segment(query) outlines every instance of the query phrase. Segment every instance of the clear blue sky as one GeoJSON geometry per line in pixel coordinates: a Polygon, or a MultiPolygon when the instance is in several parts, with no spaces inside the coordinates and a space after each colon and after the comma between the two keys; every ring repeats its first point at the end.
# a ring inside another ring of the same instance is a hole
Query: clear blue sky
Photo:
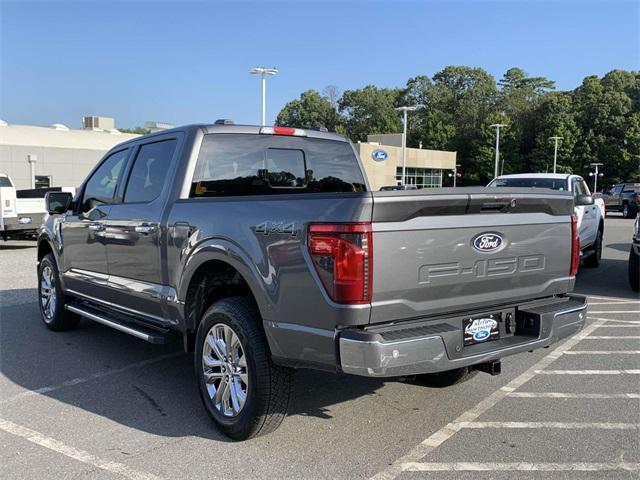
{"type": "Polygon", "coordinates": [[[258,65],[276,66],[281,73],[268,81],[268,121],[272,122],[281,107],[307,89],[321,89],[330,83],[342,91],[372,84],[386,87],[403,86],[409,77],[421,74],[431,75],[448,65],[480,66],[498,78],[512,65],[556,81],[558,89],[574,89],[586,75],[601,75],[614,68],[640,70],[640,2],[589,1],[549,2],[484,1],[466,2],[318,2],[277,3],[160,2],[14,2],[1,0],[0,118],[12,123],[48,124],[59,122],[78,128],[83,114],[114,116],[119,127],[134,127],[150,119],[180,124],[230,118],[239,123],[259,123],[260,93],[258,78],[248,75],[249,68],[258,65]]]}

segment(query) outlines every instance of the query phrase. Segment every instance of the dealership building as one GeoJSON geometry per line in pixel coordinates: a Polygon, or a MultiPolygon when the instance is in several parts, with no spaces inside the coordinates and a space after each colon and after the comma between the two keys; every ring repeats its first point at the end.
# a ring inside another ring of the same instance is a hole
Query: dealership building
{"type": "MultiPolygon", "coordinates": [[[[74,187],[80,185],[86,176],[104,154],[115,145],[138,136],[123,133],[115,128],[115,122],[113,118],[89,116],[83,118],[83,128],[73,129],[58,123],[49,126],[17,125],[0,120],[0,173],[9,174],[17,189],[49,187],[74,187]]],[[[401,184],[402,175],[402,134],[389,134],[385,135],[369,135],[366,142],[360,142],[355,145],[364,165],[372,190],[378,190],[382,187],[401,184]]],[[[455,169],[456,161],[456,152],[439,151],[407,147],[405,183],[424,188],[442,186],[443,177],[455,169]]],[[[154,131],[172,126],[148,121],[144,127],[154,131]]]]}
{"type": "MultiPolygon", "coordinates": [[[[368,135],[367,142],[361,142],[355,145],[364,165],[371,188],[376,191],[385,186],[401,185],[403,160],[402,147],[402,134],[384,134],[382,135],[368,135]]],[[[456,167],[456,152],[433,150],[418,148],[406,148],[405,184],[415,185],[419,188],[425,188],[442,187],[443,177],[453,172],[456,167]]]]}
{"type": "Polygon", "coordinates": [[[125,134],[116,129],[113,118],[97,117],[84,117],[82,129],[73,129],[58,123],[47,126],[22,125],[12,124],[0,120],[0,173],[8,174],[12,179],[17,189],[25,189],[55,186],[72,187],[79,186],[104,153],[117,144],[138,136],[131,134],[125,134]]]}

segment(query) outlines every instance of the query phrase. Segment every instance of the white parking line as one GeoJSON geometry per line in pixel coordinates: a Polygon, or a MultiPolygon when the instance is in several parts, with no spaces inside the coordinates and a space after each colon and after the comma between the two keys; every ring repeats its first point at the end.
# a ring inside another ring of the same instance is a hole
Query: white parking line
{"type": "Polygon", "coordinates": [[[626,298],[614,297],[607,296],[587,295],[589,299],[610,300],[614,301],[618,303],[640,303],[640,300],[634,300],[626,298]]]}
{"type": "Polygon", "coordinates": [[[640,328],[640,324],[625,324],[619,325],[621,324],[618,324],[614,325],[603,325],[603,326],[599,328],[640,328]]]}
{"type": "Polygon", "coordinates": [[[564,352],[572,348],[588,335],[603,324],[605,320],[597,320],[586,326],[582,332],[570,338],[506,385],[483,399],[473,407],[463,413],[452,422],[444,426],[385,469],[371,478],[375,480],[392,480],[402,473],[404,464],[415,462],[421,459],[450,438],[462,428],[461,424],[475,421],[478,417],[494,406],[509,394],[530,380],[536,375],[536,371],[542,370],[561,357],[564,352]]]}
{"type": "Polygon", "coordinates": [[[589,340],[608,340],[627,339],[640,339],[640,336],[589,336],[584,339],[589,340]]]}
{"type": "Polygon", "coordinates": [[[630,324],[640,325],[640,320],[631,320],[617,319],[611,318],[593,317],[589,316],[588,318],[592,319],[593,320],[601,320],[607,323],[612,322],[630,324]]]}
{"type": "Polygon", "coordinates": [[[619,350],[615,351],[595,350],[590,351],[586,350],[579,350],[577,351],[568,351],[564,353],[567,355],[621,355],[619,354],[626,355],[635,355],[640,354],[640,350],[619,350]]]}
{"type": "Polygon", "coordinates": [[[620,375],[624,374],[633,375],[640,375],[640,369],[632,369],[630,370],[537,370],[535,374],[552,375],[620,375]]]}
{"type": "Polygon", "coordinates": [[[630,471],[640,471],[640,463],[619,462],[617,463],[528,463],[524,462],[516,463],[486,463],[468,462],[446,463],[423,463],[409,462],[402,465],[402,471],[409,471],[435,472],[450,471],[546,471],[551,472],[574,471],[579,472],[602,471],[613,471],[617,470],[630,471]]]}
{"type": "Polygon", "coordinates": [[[57,440],[30,429],[0,418],[0,430],[22,438],[28,441],[76,460],[112,473],[120,475],[133,480],[158,480],[160,477],[144,472],[135,470],[126,465],[108,460],[104,460],[85,451],[67,445],[57,440]]]}
{"type": "Polygon", "coordinates": [[[603,311],[589,311],[589,314],[621,314],[619,313],[625,314],[627,313],[632,314],[630,313],[640,314],[640,310],[608,310],[610,311],[605,310],[603,311]]]}
{"type": "Polygon", "coordinates": [[[507,395],[514,398],[542,398],[565,399],[640,399],[640,393],[598,394],[600,393],[572,393],[550,392],[512,392],[507,395]]]}
{"type": "Polygon", "coordinates": [[[10,403],[30,396],[46,394],[66,387],[78,385],[89,381],[114,375],[160,362],[160,361],[183,354],[181,350],[135,363],[119,368],[100,371],[96,372],[85,377],[76,378],[65,381],[60,384],[51,386],[47,386],[32,390],[25,391],[8,398],[0,401],[0,405],[10,403]]]}
{"type": "Polygon", "coordinates": [[[488,428],[499,429],[594,429],[617,430],[638,430],[640,425],[632,423],[606,423],[584,422],[462,422],[461,428],[470,429],[484,429],[488,428]]]}

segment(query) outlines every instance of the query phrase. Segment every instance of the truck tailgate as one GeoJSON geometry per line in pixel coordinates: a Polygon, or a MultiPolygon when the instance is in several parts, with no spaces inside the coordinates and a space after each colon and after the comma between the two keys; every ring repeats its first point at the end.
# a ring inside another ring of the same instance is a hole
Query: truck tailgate
{"type": "Polygon", "coordinates": [[[523,299],[531,299],[565,293],[570,290],[573,280],[569,275],[571,255],[571,215],[573,211],[573,199],[570,194],[543,189],[526,189],[459,188],[413,191],[375,192],[373,214],[373,298],[370,322],[375,323],[414,318],[451,312],[488,309],[523,299]]]}

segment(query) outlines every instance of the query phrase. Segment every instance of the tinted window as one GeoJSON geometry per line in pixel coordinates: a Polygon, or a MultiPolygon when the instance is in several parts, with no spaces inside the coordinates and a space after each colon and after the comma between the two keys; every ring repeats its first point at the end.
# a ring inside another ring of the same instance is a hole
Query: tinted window
{"type": "Polygon", "coordinates": [[[11,182],[8,177],[0,176],[0,187],[10,187],[14,186],[11,184],[11,182]]]}
{"type": "Polygon", "coordinates": [[[98,205],[111,203],[112,201],[128,155],[128,149],[115,153],[108,157],[93,174],[86,184],[83,196],[82,207],[82,211],[86,212],[98,205]]]}
{"type": "Polygon", "coordinates": [[[494,180],[489,185],[489,187],[509,187],[532,188],[546,188],[556,190],[567,190],[567,182],[563,179],[539,178],[503,178],[494,180]]]}
{"type": "Polygon", "coordinates": [[[574,183],[574,197],[578,196],[579,195],[589,195],[589,193],[588,189],[585,184],[584,181],[580,180],[575,180],[574,183]]]}
{"type": "Polygon", "coordinates": [[[148,202],[152,201],[158,197],[162,191],[176,146],[177,140],[174,139],[143,145],[139,150],[128,180],[126,191],[124,197],[124,203],[143,202],[148,202]]]}
{"type": "Polygon", "coordinates": [[[195,170],[190,197],[197,197],[293,193],[342,192],[360,192],[365,191],[364,179],[351,146],[344,142],[306,138],[265,135],[235,134],[212,134],[205,136],[195,170]]]}

